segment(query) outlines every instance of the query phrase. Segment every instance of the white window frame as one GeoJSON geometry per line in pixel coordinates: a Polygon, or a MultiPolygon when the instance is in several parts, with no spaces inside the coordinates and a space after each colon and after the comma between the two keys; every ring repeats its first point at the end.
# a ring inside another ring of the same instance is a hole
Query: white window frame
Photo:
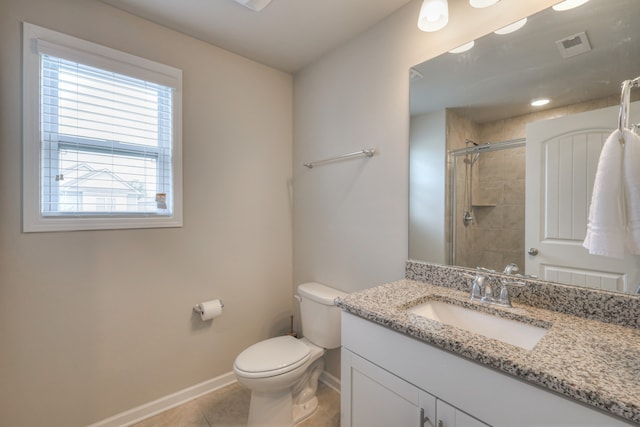
{"type": "Polygon", "coordinates": [[[182,129],[182,71],[175,68],[28,23],[23,22],[23,232],[32,232],[117,229],[175,227],[182,227],[182,145],[181,141],[182,129]],[[40,56],[37,46],[48,51],[60,52],[61,57],[84,64],[141,79],[155,82],[173,88],[172,111],[172,166],[173,208],[171,215],[137,214],[97,215],[75,214],[71,215],[43,216],[41,212],[41,112],[40,89],[40,56]]]}

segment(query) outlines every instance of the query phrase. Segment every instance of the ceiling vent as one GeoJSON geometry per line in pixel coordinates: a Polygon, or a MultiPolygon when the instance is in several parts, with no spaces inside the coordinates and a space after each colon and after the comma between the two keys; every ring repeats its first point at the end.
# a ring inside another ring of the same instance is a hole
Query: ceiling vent
{"type": "Polygon", "coordinates": [[[555,42],[562,57],[566,59],[583,53],[591,51],[591,47],[589,41],[585,32],[580,33],[576,34],[555,42]]]}

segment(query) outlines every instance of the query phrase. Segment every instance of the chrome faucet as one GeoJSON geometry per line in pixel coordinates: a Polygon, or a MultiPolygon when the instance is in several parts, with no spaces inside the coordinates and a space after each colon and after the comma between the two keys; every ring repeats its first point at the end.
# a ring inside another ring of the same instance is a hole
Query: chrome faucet
{"type": "Polygon", "coordinates": [[[486,269],[481,267],[477,267],[475,274],[471,274],[464,272],[457,272],[458,276],[464,276],[472,279],[472,287],[470,297],[471,300],[485,301],[487,293],[487,286],[489,289],[489,295],[492,296],[492,289],[488,278],[483,272],[495,273],[495,271],[486,269]]]}
{"type": "Polygon", "coordinates": [[[480,270],[473,277],[472,288],[470,298],[472,300],[478,300],[484,303],[493,303],[494,299],[494,293],[492,283],[492,279],[484,274],[481,274],[484,272],[491,273],[496,271],[486,269],[478,266],[477,270],[480,270]]]}
{"type": "MultiPolygon", "coordinates": [[[[483,273],[495,273],[495,271],[479,267],[475,275],[471,275],[466,273],[459,273],[465,276],[473,278],[470,299],[472,301],[479,301],[485,304],[499,305],[505,307],[512,307],[509,293],[508,286],[516,286],[521,287],[527,285],[523,282],[508,279],[498,278],[492,278],[483,273]],[[498,291],[496,296],[492,281],[496,281],[499,285],[498,291]]],[[[519,270],[517,264],[511,263],[505,269],[505,274],[511,274],[520,277],[524,277],[517,274],[519,270]]]]}

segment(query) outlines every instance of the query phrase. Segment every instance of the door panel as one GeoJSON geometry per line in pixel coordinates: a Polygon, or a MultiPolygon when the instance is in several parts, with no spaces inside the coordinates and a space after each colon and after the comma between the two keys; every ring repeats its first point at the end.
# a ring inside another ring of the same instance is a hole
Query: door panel
{"type": "MultiPolygon", "coordinates": [[[[412,427],[420,425],[421,413],[430,420],[434,420],[436,412],[436,398],[358,356],[349,352],[343,362],[348,364],[348,374],[350,378],[350,419],[346,422],[352,427],[377,427],[402,426],[412,427]]],[[[343,356],[349,351],[343,349],[343,356]]]]}

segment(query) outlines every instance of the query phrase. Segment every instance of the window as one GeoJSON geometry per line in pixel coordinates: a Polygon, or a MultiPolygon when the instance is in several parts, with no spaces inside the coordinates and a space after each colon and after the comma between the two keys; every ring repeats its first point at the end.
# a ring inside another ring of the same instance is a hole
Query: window
{"type": "Polygon", "coordinates": [[[174,227],[182,225],[181,191],[181,71],[173,68],[26,23],[24,27],[24,195],[24,231],[48,231],[129,228],[174,227]]]}

